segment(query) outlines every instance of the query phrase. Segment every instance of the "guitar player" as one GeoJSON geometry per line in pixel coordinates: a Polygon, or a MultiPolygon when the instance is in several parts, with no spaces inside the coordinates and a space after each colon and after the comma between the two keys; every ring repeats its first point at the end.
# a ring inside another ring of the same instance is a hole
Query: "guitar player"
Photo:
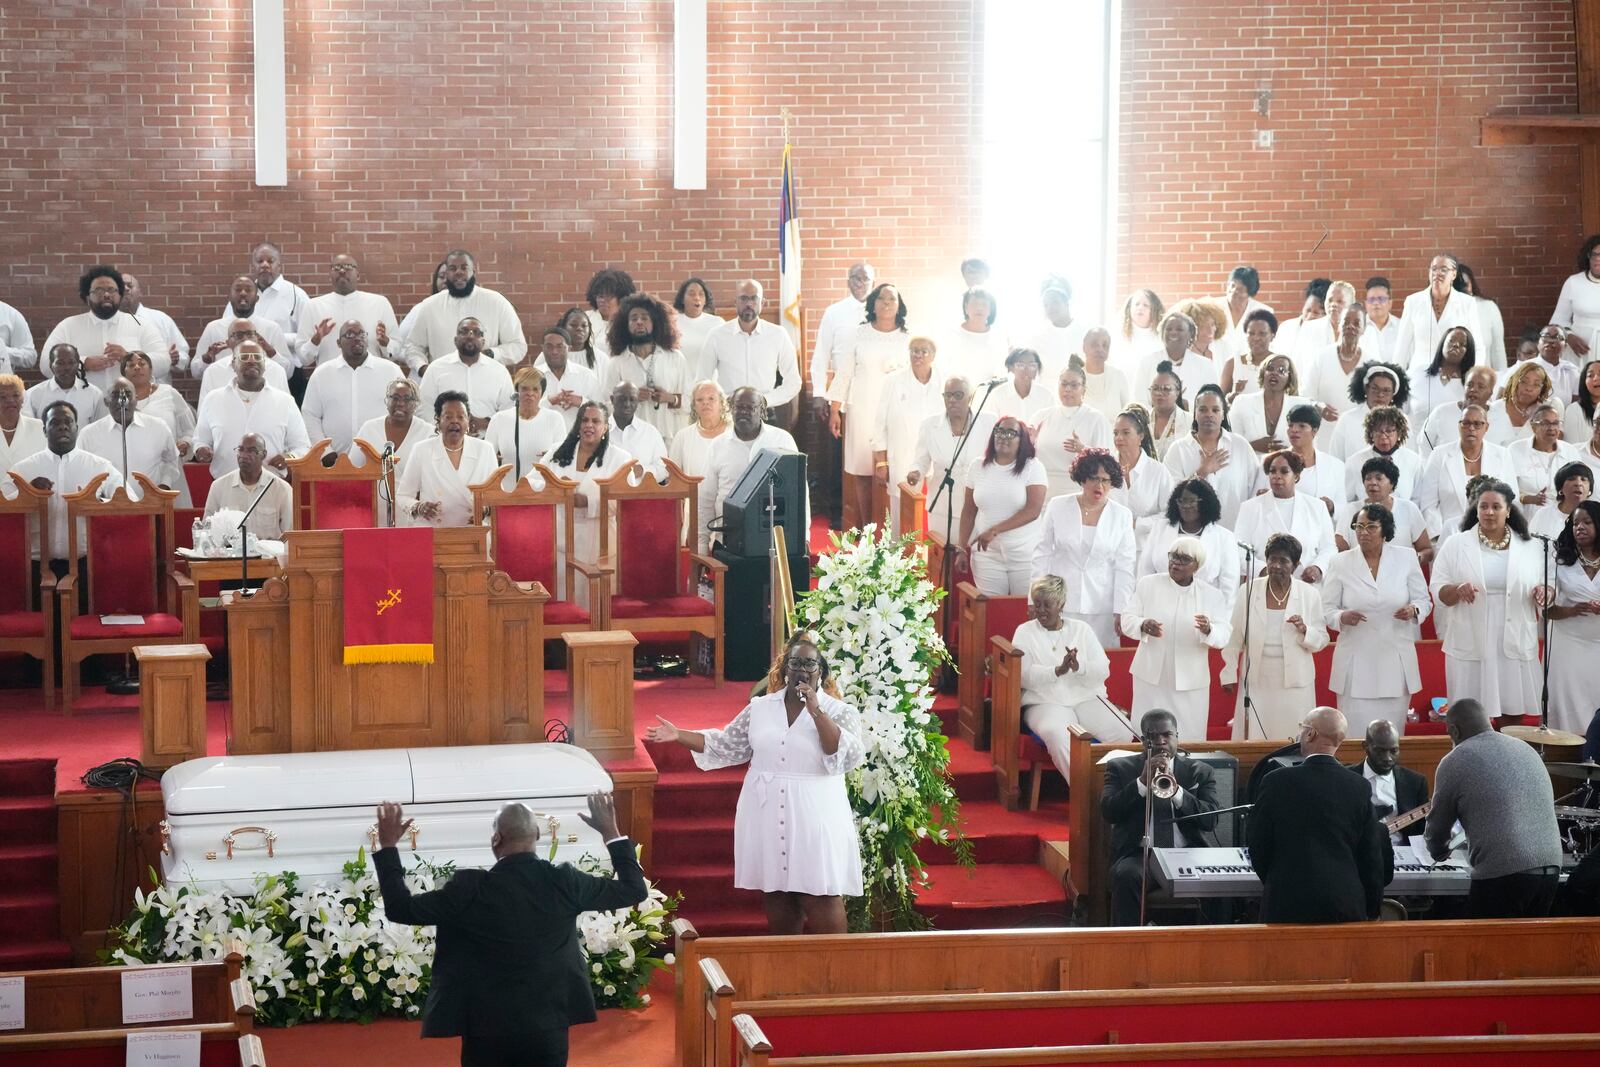
{"type": "Polygon", "coordinates": [[[1416,811],[1427,803],[1429,795],[1426,781],[1423,775],[1399,765],[1400,744],[1398,731],[1388,720],[1376,720],[1367,727],[1363,742],[1365,760],[1349,766],[1350,770],[1366,777],[1372,792],[1372,800],[1381,821],[1391,824],[1411,813],[1416,817],[1403,826],[1391,826],[1392,840],[1397,844],[1408,837],[1420,835],[1422,831],[1422,818],[1427,813],[1416,811]]]}

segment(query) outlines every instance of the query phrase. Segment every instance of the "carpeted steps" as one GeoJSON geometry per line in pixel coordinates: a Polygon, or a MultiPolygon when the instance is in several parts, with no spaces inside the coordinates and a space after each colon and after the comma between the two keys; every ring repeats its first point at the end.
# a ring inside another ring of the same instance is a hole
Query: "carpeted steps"
{"type": "Polygon", "coordinates": [[[0,826],[5,828],[0,841],[0,971],[36,969],[71,965],[71,951],[60,935],[59,920],[57,823],[54,799],[55,783],[55,761],[43,759],[0,761],[0,826]]]}

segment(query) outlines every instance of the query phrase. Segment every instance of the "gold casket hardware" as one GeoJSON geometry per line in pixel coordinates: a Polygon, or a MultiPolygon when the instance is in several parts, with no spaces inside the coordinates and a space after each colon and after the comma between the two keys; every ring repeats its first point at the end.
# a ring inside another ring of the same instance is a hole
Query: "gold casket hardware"
{"type": "MultiPolygon", "coordinates": [[[[243,834],[258,834],[264,839],[264,845],[269,859],[274,857],[276,837],[276,833],[264,827],[254,826],[245,826],[232,829],[222,838],[226,849],[226,858],[231,860],[235,849],[237,836],[243,834]]],[[[263,846],[250,847],[239,845],[240,851],[254,851],[263,846]]]]}
{"type": "MultiPolygon", "coordinates": [[[[560,819],[553,815],[541,812],[533,812],[534,817],[546,820],[549,837],[554,841],[560,841],[560,819]]],[[[568,834],[566,840],[570,844],[575,844],[579,841],[577,834],[568,834]]]]}
{"type": "Polygon", "coordinates": [[[161,855],[172,855],[171,840],[171,825],[168,820],[162,819],[158,824],[161,841],[161,846],[160,851],[161,855]]]}
{"type": "MultiPolygon", "coordinates": [[[[366,831],[370,846],[369,852],[378,851],[378,833],[376,823],[370,825],[366,831]]],[[[420,830],[413,820],[406,831],[409,836],[411,851],[416,852],[418,837],[420,830]]]]}

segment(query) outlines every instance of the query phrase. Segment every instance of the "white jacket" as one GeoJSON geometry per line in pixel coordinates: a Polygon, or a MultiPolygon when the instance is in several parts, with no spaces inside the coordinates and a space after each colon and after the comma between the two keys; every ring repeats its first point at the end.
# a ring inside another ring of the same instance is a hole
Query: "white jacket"
{"type": "MultiPolygon", "coordinates": [[[[1240,509],[1234,532],[1238,540],[1255,548],[1254,568],[1258,572],[1265,564],[1265,549],[1269,537],[1275,533],[1289,533],[1299,541],[1302,551],[1300,563],[1294,573],[1297,578],[1308,567],[1315,566],[1325,572],[1335,550],[1331,517],[1321,499],[1296,491],[1290,500],[1291,509],[1285,524],[1279,500],[1269,493],[1246,500],[1240,509]]],[[[1241,561],[1244,568],[1251,567],[1250,561],[1241,561]]],[[[1246,574],[1245,578],[1254,578],[1255,574],[1246,574]]]]}
{"type": "Polygon", "coordinates": [[[1061,631],[1046,631],[1037,620],[1027,620],[1016,629],[1012,643],[1022,654],[1022,705],[1055,704],[1072,707],[1084,701],[1106,696],[1105,685],[1110,673],[1109,659],[1099,640],[1087,624],[1078,619],[1063,617],[1061,631]],[[1064,637],[1066,647],[1075,648],[1079,666],[1077,671],[1058,675],[1054,672],[1061,662],[1061,656],[1052,654],[1062,643],[1064,637]]]}
{"type": "Polygon", "coordinates": [[[1067,589],[1066,611],[1077,614],[1109,614],[1124,611],[1133,591],[1136,542],[1132,512],[1108,497],[1085,551],[1081,508],[1078,496],[1061,496],[1050,501],[1045,507],[1041,535],[1032,557],[1031,578],[1054,574],[1066,580],[1067,589]]]}
{"type": "MultiPolygon", "coordinates": [[[[1290,688],[1312,687],[1315,683],[1315,664],[1313,656],[1330,642],[1323,614],[1322,598],[1314,586],[1296,579],[1291,581],[1289,596],[1283,615],[1281,642],[1283,651],[1285,685],[1290,688]],[[1298,615],[1307,627],[1304,637],[1286,619],[1298,615]]],[[[1223,652],[1222,683],[1231,685],[1238,680],[1243,665],[1241,653],[1252,662],[1260,662],[1266,638],[1266,577],[1250,582],[1248,599],[1242,595],[1236,600],[1231,621],[1232,634],[1223,652]],[[1244,623],[1247,602],[1252,615],[1248,649],[1244,648],[1244,623]]]]}
{"type": "Polygon", "coordinates": [[[1415,550],[1391,543],[1383,549],[1375,579],[1358,547],[1335,555],[1323,583],[1322,598],[1327,628],[1338,632],[1328,686],[1335,693],[1354,698],[1382,698],[1415,693],[1422,689],[1415,643],[1419,625],[1433,605],[1415,550]],[[1394,612],[1408,604],[1415,606],[1419,613],[1415,623],[1394,619],[1394,612]],[[1354,610],[1366,615],[1365,621],[1346,628],[1338,621],[1343,612],[1354,610]]]}
{"type": "Polygon", "coordinates": [[[1437,619],[1444,655],[1469,660],[1481,660],[1492,654],[1523,661],[1535,659],[1538,651],[1538,626],[1532,595],[1542,580],[1542,542],[1535,539],[1523,540],[1511,533],[1507,577],[1505,630],[1499,638],[1489,633],[1487,600],[1477,527],[1452,534],[1442,544],[1432,568],[1430,590],[1437,601],[1442,587],[1470,581],[1480,590],[1472,603],[1459,602],[1451,608],[1439,600],[1437,619]]]}
{"type": "Polygon", "coordinates": [[[1132,597],[1120,620],[1123,634],[1140,642],[1129,671],[1137,681],[1159,685],[1169,658],[1173,664],[1176,690],[1208,689],[1211,677],[1208,649],[1225,647],[1231,635],[1231,623],[1222,592],[1195,578],[1188,587],[1178,587],[1166,573],[1148,575],[1137,583],[1132,597]],[[1164,625],[1163,635],[1158,638],[1140,633],[1145,620],[1152,619],[1164,625]],[[1210,623],[1210,634],[1202,634],[1193,624],[1194,615],[1206,615],[1210,623]]]}
{"type": "MultiPolygon", "coordinates": [[[[1457,441],[1436,448],[1429,456],[1418,479],[1416,501],[1422,511],[1430,533],[1436,538],[1446,537],[1456,531],[1467,505],[1466,487],[1468,480],[1460,445],[1457,441]]],[[[1517,484],[1516,469],[1505,447],[1484,442],[1481,446],[1481,472],[1503,481],[1514,489],[1517,484]]]]}

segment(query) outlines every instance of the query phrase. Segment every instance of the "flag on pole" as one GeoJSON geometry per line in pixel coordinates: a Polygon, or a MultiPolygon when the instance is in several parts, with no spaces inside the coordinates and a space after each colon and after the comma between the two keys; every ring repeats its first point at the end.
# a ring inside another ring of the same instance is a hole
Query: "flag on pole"
{"type": "Polygon", "coordinates": [[[802,299],[800,226],[795,196],[790,147],[786,128],[782,164],[782,172],[778,234],[781,321],[795,345],[796,351],[802,350],[800,307],[802,299]]]}

